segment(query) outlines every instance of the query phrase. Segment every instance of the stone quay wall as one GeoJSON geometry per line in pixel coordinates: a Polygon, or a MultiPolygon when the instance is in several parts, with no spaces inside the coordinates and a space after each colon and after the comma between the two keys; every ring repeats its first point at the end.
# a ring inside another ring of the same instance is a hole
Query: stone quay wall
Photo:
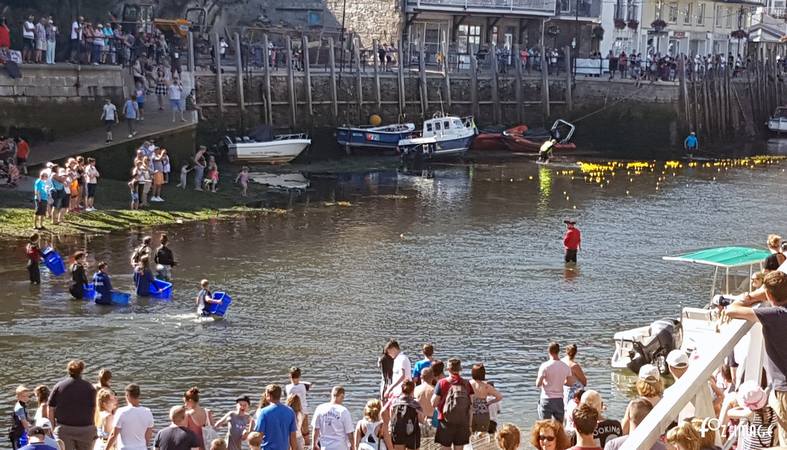
{"type": "Polygon", "coordinates": [[[260,123],[271,123],[275,129],[310,133],[321,138],[315,143],[317,147],[333,145],[330,134],[334,126],[343,124],[366,125],[372,114],[380,115],[384,124],[402,120],[418,122],[438,111],[459,115],[474,115],[478,127],[499,127],[525,123],[532,128],[550,125],[555,118],[579,119],[576,141],[584,148],[603,151],[611,146],[620,148],[645,142],[662,147],[671,147],[681,142],[677,111],[679,96],[677,84],[668,83],[644,83],[638,86],[634,82],[586,77],[578,77],[572,87],[571,111],[567,99],[567,80],[565,75],[549,78],[550,115],[546,118],[542,98],[543,80],[535,74],[521,77],[521,105],[516,99],[518,78],[511,74],[500,74],[495,80],[487,72],[476,76],[476,106],[471,102],[473,77],[466,73],[450,74],[448,88],[442,74],[428,73],[426,77],[427,107],[423,112],[420,97],[420,76],[414,72],[404,75],[404,110],[401,112],[397,74],[379,73],[380,99],[378,104],[374,73],[361,72],[360,87],[356,73],[347,72],[336,76],[338,114],[334,115],[330,73],[319,71],[311,73],[312,113],[308,110],[306,77],[300,71],[294,74],[292,83],[295,101],[294,121],[287,73],[271,73],[271,121],[266,117],[265,78],[262,73],[245,74],[243,78],[244,112],[240,108],[236,75],[225,72],[222,76],[223,112],[218,103],[216,75],[208,73],[197,73],[195,82],[200,103],[208,120],[200,123],[200,131],[209,135],[222,133],[224,128],[249,129],[260,123]],[[497,95],[492,94],[496,80],[497,95]],[[494,120],[498,107],[499,121],[494,120]]]}
{"type": "Polygon", "coordinates": [[[41,65],[21,65],[22,78],[12,79],[5,75],[0,75],[0,134],[19,133],[35,140],[53,140],[59,136],[77,133],[97,126],[104,98],[111,98],[118,108],[123,98],[123,73],[121,67],[107,66],[79,66],[67,64],[58,64],[53,66],[41,65]]]}

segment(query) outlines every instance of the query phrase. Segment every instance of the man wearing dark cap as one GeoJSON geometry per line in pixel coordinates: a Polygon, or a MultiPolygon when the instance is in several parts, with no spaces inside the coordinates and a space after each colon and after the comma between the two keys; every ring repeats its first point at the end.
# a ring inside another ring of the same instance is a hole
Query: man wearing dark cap
{"type": "Polygon", "coordinates": [[[581,235],[580,231],[576,226],[576,220],[570,218],[563,221],[566,225],[566,232],[563,239],[563,243],[565,250],[565,263],[572,263],[576,264],[577,260],[577,252],[579,251],[581,243],[581,235]]]}
{"type": "Polygon", "coordinates": [[[35,426],[28,429],[29,443],[19,450],[60,450],[56,447],[53,447],[45,442],[46,432],[43,428],[38,426],[35,426]]]}

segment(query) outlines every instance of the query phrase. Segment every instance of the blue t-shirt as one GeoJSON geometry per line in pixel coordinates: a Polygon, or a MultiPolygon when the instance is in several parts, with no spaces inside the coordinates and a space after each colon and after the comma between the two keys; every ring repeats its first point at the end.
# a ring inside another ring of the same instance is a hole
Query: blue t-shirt
{"type": "Polygon", "coordinates": [[[687,137],[685,142],[687,147],[689,148],[693,148],[697,147],[698,144],[698,140],[696,136],[691,135],[687,137]]]}
{"type": "Polygon", "coordinates": [[[432,363],[430,360],[418,360],[413,367],[412,374],[412,378],[420,378],[422,370],[426,368],[431,367],[432,363]]]}
{"type": "Polygon", "coordinates": [[[290,407],[278,403],[274,403],[264,408],[257,414],[255,431],[263,433],[263,437],[262,448],[266,450],[288,450],[290,433],[296,432],[296,419],[294,411],[290,407]]]}
{"type": "Polygon", "coordinates": [[[19,450],[59,450],[58,448],[50,446],[45,443],[30,443],[20,448],[19,450]]]}
{"type": "Polygon", "coordinates": [[[94,274],[93,278],[93,282],[96,294],[97,294],[95,299],[96,303],[103,304],[111,304],[112,288],[110,277],[108,274],[99,271],[94,274]]]}
{"type": "Polygon", "coordinates": [[[137,106],[136,102],[132,101],[131,99],[127,100],[124,106],[124,116],[129,119],[135,119],[137,116],[137,106]]]}
{"type": "Polygon", "coordinates": [[[34,190],[37,194],[38,200],[43,201],[48,201],[47,183],[43,180],[37,179],[34,184],[34,190]]]}

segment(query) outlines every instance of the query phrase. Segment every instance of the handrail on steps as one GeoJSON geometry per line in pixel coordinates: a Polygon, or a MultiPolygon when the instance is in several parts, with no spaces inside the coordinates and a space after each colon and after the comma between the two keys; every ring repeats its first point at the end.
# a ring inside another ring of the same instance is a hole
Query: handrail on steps
{"type": "MultiPolygon", "coordinates": [[[[724,359],[732,353],[735,346],[749,333],[750,339],[746,356],[738,371],[738,378],[742,377],[744,381],[754,380],[759,381],[763,364],[764,344],[761,325],[739,320],[735,320],[719,327],[718,336],[712,348],[704,349],[697,359],[692,361],[686,373],[666,392],[664,397],[636,428],[622,446],[620,450],[633,450],[650,449],[687,404],[692,401],[700,388],[706,387],[712,374],[724,363],[724,359]]],[[[737,381],[736,386],[741,384],[737,381]]]]}

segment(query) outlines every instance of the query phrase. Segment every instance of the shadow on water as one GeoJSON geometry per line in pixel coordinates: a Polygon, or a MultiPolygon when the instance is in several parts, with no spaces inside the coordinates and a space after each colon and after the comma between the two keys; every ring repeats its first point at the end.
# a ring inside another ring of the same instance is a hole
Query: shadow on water
{"type": "Polygon", "coordinates": [[[549,340],[575,344],[592,387],[603,394],[611,416],[622,416],[629,391],[614,384],[609,364],[615,332],[677,314],[681,305],[703,305],[711,273],[678,267],[660,259],[663,255],[710,245],[759,245],[784,217],[771,199],[787,197],[783,164],[666,167],[663,163],[616,167],[612,172],[582,172],[538,166],[530,161],[490,162],[413,168],[386,168],[346,173],[303,172],[308,188],[279,191],[266,206],[288,209],[283,214],[250,214],[228,220],[214,220],[106,235],[53,238],[53,243],[64,255],[87,249],[91,274],[98,261],[107,261],[117,290],[132,291],[129,253],[144,235],[166,231],[177,260],[173,300],[133,299],[131,306],[115,309],[69,300],[67,277],[53,277],[45,270],[40,288],[27,285],[22,241],[0,241],[0,280],[0,356],[8,368],[0,377],[1,401],[9,404],[14,385],[55,382],[69,357],[84,358],[91,378],[100,367],[111,367],[117,386],[133,380],[141,384],[159,421],[189,386],[200,386],[204,404],[216,411],[231,409],[234,396],[259,393],[268,382],[285,383],[288,367],[301,366],[305,380],[315,383],[309,399],[314,405],[326,399],[332,385],[342,381],[348,388],[347,403],[357,418],[364,403],[378,391],[376,358],[386,338],[396,336],[411,359],[416,359],[421,343],[434,342],[438,358],[460,357],[467,365],[484,361],[488,375],[505,395],[500,419],[526,426],[535,418],[535,376],[549,340]],[[231,293],[234,302],[226,321],[201,321],[195,317],[195,298],[201,278],[209,279],[213,288],[231,293]],[[572,270],[563,263],[562,233],[565,216],[576,217],[584,236],[578,265],[572,270]],[[757,221],[741,220],[751,211],[757,211],[757,221]]]}

